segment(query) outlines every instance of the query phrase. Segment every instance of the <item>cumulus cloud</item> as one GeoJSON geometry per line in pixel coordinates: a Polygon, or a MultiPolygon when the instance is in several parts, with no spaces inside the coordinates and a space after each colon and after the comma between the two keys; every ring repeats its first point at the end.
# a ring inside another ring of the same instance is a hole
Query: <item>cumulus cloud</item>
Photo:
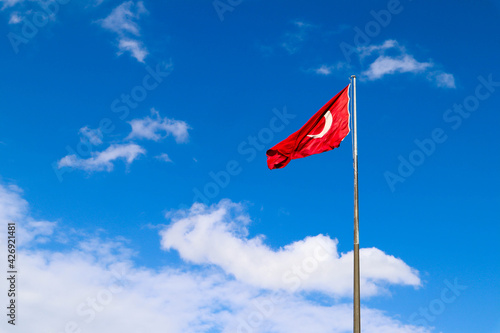
{"type": "Polygon", "coordinates": [[[141,155],[145,155],[146,152],[144,148],[136,144],[131,143],[129,144],[116,144],[109,146],[106,150],[99,152],[92,152],[92,156],[86,159],[84,159],[74,154],[68,155],[58,161],[58,168],[67,167],[84,170],[88,172],[101,171],[112,171],[114,167],[113,163],[115,160],[122,159],[126,161],[127,165],[131,164],[136,159],[141,155]]]}
{"type": "Polygon", "coordinates": [[[153,109],[151,111],[151,115],[141,119],[135,119],[129,122],[132,128],[132,130],[126,139],[147,139],[155,141],[158,141],[170,135],[174,136],[176,142],[179,143],[187,142],[189,135],[188,131],[190,128],[186,122],[178,120],[170,119],[166,117],[162,118],[157,110],[153,109]]]}
{"type": "MultiPolygon", "coordinates": [[[[353,256],[352,252],[339,254],[337,250],[337,240],[323,235],[309,237],[274,250],[265,245],[262,236],[247,238],[249,218],[244,214],[242,205],[226,200],[210,207],[200,204],[195,204],[188,210],[180,212],[178,216],[174,217],[171,225],[161,232],[163,249],[176,249],[183,259],[198,264],[210,264],[219,266],[227,273],[244,282],[260,288],[295,291],[299,290],[324,292],[336,296],[347,296],[352,294],[352,276],[353,256]]],[[[365,297],[384,293],[386,284],[420,286],[420,280],[417,272],[402,261],[375,248],[360,249],[361,265],[361,286],[365,297]]]]}
{"type": "MultiPolygon", "coordinates": [[[[320,305],[295,295],[263,292],[237,281],[229,279],[219,272],[208,270],[188,272],[167,268],[156,270],[134,267],[131,262],[116,260],[109,264],[101,263],[97,257],[87,255],[81,250],[77,249],[66,253],[34,252],[23,253],[25,266],[22,291],[19,296],[19,303],[23,305],[23,320],[17,331],[21,333],[40,331],[62,332],[68,326],[95,333],[103,333],[111,331],[132,332],[167,332],[171,333],[192,332],[250,332],[263,333],[272,331],[278,333],[321,332],[330,331],[345,333],[352,331],[352,312],[350,304],[320,305]]],[[[428,329],[405,324],[378,310],[363,308],[362,324],[365,330],[374,333],[428,333],[428,329]]]]}
{"type": "Polygon", "coordinates": [[[137,60],[140,62],[144,62],[144,60],[148,54],[147,50],[140,39],[140,29],[137,22],[147,11],[142,1],[135,2],[133,1],[127,1],[114,8],[112,11],[105,19],[101,20],[102,27],[117,34],[118,50],[119,48],[118,55],[128,52],[137,60]]]}
{"type": "Polygon", "coordinates": [[[453,75],[442,71],[430,71],[438,66],[433,61],[423,62],[416,60],[414,56],[408,53],[404,47],[394,40],[386,40],[383,44],[377,45],[362,46],[357,49],[360,59],[367,60],[374,58],[370,63],[367,69],[362,72],[362,76],[369,80],[377,80],[389,75],[401,73],[426,74],[427,79],[432,82],[438,87],[451,88],[455,88],[455,80],[453,75]]]}
{"type": "MultiPolygon", "coordinates": [[[[57,250],[34,248],[29,246],[34,240],[26,239],[18,253],[22,261],[22,282],[17,300],[22,306],[22,315],[18,319],[16,329],[18,333],[80,331],[97,333],[118,332],[167,332],[171,333],[192,332],[256,332],[297,333],[306,331],[347,333],[352,331],[352,304],[335,302],[329,305],[312,301],[297,293],[266,291],[228,276],[218,268],[208,267],[189,269],[170,266],[149,268],[134,262],[133,252],[127,246],[125,241],[111,241],[89,236],[85,236],[74,243],[59,246],[57,250]]],[[[18,187],[0,184],[0,208],[9,208],[5,212],[0,209],[0,224],[3,230],[10,219],[15,218],[19,228],[24,228],[27,221],[33,220],[29,215],[29,207],[18,187]]],[[[364,307],[362,321],[365,330],[374,333],[430,333],[429,329],[406,324],[395,317],[376,309],[364,307]]],[[[0,331],[10,331],[11,327],[5,320],[0,323],[0,331]]],[[[2,279],[0,286],[7,291],[7,279],[2,279]]],[[[3,304],[7,304],[7,296],[5,292],[0,297],[3,304]]],[[[243,224],[248,222],[247,217],[241,217],[243,224]]],[[[4,255],[5,248],[0,246],[0,254],[4,255]]],[[[201,212],[201,207],[195,207],[191,210],[201,212]]]]}

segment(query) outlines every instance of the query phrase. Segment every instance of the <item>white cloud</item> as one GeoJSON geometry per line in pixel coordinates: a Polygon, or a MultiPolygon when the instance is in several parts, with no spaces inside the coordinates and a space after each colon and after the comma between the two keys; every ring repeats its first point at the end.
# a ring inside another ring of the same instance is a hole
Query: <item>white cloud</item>
{"type": "Polygon", "coordinates": [[[19,239],[20,244],[34,243],[45,243],[50,241],[49,235],[50,237],[57,226],[57,222],[42,221],[38,221],[30,220],[25,223],[20,234],[19,239]]]}
{"type": "MultiPolygon", "coordinates": [[[[109,172],[114,169],[115,161],[120,159],[125,161],[127,166],[142,155],[146,155],[146,150],[141,146],[135,143],[129,142],[124,143],[113,144],[103,151],[90,151],[90,157],[86,158],[73,154],[66,155],[57,162],[57,167],[60,168],[66,167],[83,170],[89,172],[105,171],[109,172]]],[[[168,136],[172,135],[177,143],[183,143],[188,141],[189,135],[188,131],[190,128],[186,122],[165,117],[161,117],[158,111],[151,109],[151,115],[141,119],[134,119],[129,122],[132,128],[131,131],[124,141],[139,139],[146,139],[155,141],[159,141],[168,136]]],[[[79,131],[81,141],[85,143],[89,143],[95,146],[101,145],[103,136],[100,129],[92,129],[87,126],[83,126],[79,131]]],[[[172,162],[168,154],[163,153],[154,157],[157,159],[166,162],[172,162]]]]}
{"type": "Polygon", "coordinates": [[[453,75],[439,71],[430,71],[438,66],[432,62],[421,62],[416,60],[414,56],[408,53],[404,47],[394,40],[387,40],[379,45],[372,45],[360,47],[357,50],[361,60],[365,61],[366,59],[375,57],[366,70],[362,72],[362,76],[369,80],[377,80],[391,74],[402,73],[426,74],[428,80],[434,83],[438,87],[455,88],[455,80],[453,75]]]}
{"type": "Polygon", "coordinates": [[[172,161],[168,155],[169,154],[163,153],[160,154],[155,157],[156,158],[159,160],[166,162],[172,162],[172,161]]]}
{"type": "Polygon", "coordinates": [[[320,67],[314,70],[316,74],[327,75],[331,74],[332,70],[332,67],[327,65],[321,65],[320,67]]]}
{"type": "MultiPolygon", "coordinates": [[[[40,249],[29,247],[31,240],[25,240],[22,246],[29,249],[18,249],[22,271],[17,302],[21,305],[15,331],[20,333],[77,331],[98,333],[119,332],[143,333],[148,332],[167,332],[171,333],[194,332],[207,333],[211,332],[234,333],[255,332],[296,333],[307,331],[347,333],[352,331],[352,315],[351,304],[333,301],[332,306],[308,300],[305,295],[265,291],[229,277],[217,269],[208,267],[191,270],[169,267],[151,269],[134,262],[132,252],[123,241],[106,241],[98,238],[87,237],[57,250],[40,249]]],[[[400,320],[379,310],[362,307],[362,327],[369,333],[430,333],[429,329],[406,324],[400,320]]],[[[6,213],[0,209],[0,224],[3,231],[9,218],[15,217],[19,228],[24,228],[26,221],[30,220],[27,203],[21,196],[21,191],[15,186],[0,185],[0,208],[8,208],[6,213]]],[[[11,331],[11,326],[4,319],[0,324],[0,331],[11,331]]],[[[7,291],[7,279],[1,279],[0,288],[7,291]]],[[[1,293],[0,302],[7,305],[7,294],[1,293]]],[[[0,256],[5,257],[5,247],[0,247],[0,256]]]]}
{"type": "Polygon", "coordinates": [[[25,212],[27,208],[27,202],[21,197],[22,191],[20,188],[15,185],[9,185],[7,186],[0,184],[0,221],[5,221],[6,223],[18,220],[23,217],[25,212]]]}
{"type": "Polygon", "coordinates": [[[147,12],[142,2],[138,2],[135,5],[133,1],[128,1],[123,3],[114,9],[109,16],[105,18],[102,22],[103,27],[119,34],[122,34],[127,32],[132,34],[136,36],[140,36],[139,28],[138,24],[134,20],[138,19],[142,14],[147,12]]]}
{"type": "Polygon", "coordinates": [[[33,219],[27,215],[28,211],[28,204],[22,197],[23,191],[15,185],[5,185],[0,183],[0,227],[1,225],[0,235],[1,239],[6,239],[7,227],[7,223],[16,223],[16,235],[20,244],[34,243],[43,243],[49,240],[46,236],[50,236],[53,232],[57,224],[55,222],[39,221],[33,219]]]}
{"type": "Polygon", "coordinates": [[[139,26],[137,22],[144,14],[148,13],[142,1],[135,2],[133,1],[126,1],[113,9],[109,16],[102,20],[101,23],[102,27],[106,29],[114,32],[118,35],[117,40],[119,49],[118,54],[120,55],[126,52],[130,52],[131,55],[140,62],[144,62],[144,60],[148,54],[147,49],[139,39],[141,35],[139,26]]]}
{"type": "MultiPolygon", "coordinates": [[[[192,332],[220,332],[224,333],[245,332],[263,333],[272,331],[278,333],[321,332],[331,331],[345,333],[352,331],[351,309],[349,304],[321,305],[307,300],[300,296],[262,292],[238,281],[229,279],[217,271],[205,270],[198,272],[187,272],[169,268],[156,270],[134,267],[131,262],[116,260],[108,264],[101,262],[97,256],[86,254],[83,250],[77,249],[65,253],[36,251],[23,253],[23,263],[24,269],[22,289],[18,299],[23,309],[23,316],[19,318],[18,333],[29,333],[37,331],[62,332],[68,326],[74,326],[86,332],[100,333],[115,332],[167,332],[171,333],[192,332]]],[[[427,329],[406,325],[382,312],[368,308],[363,308],[362,325],[367,332],[380,333],[426,333],[427,329]]]]}
{"type": "Polygon", "coordinates": [[[345,68],[348,67],[347,63],[342,62],[338,62],[337,64],[332,65],[322,64],[321,66],[309,69],[305,72],[311,72],[319,75],[328,76],[335,73],[336,72],[345,68]]]}
{"type": "Polygon", "coordinates": [[[413,58],[413,56],[405,54],[397,57],[384,56],[380,56],[370,65],[369,69],[361,73],[370,80],[375,80],[380,78],[386,75],[397,73],[420,73],[433,66],[431,63],[424,62],[424,63],[419,62],[413,58]]]}
{"type": "MultiPolygon", "coordinates": [[[[163,249],[176,249],[183,259],[198,264],[211,264],[219,266],[227,273],[233,275],[236,279],[260,288],[276,290],[298,290],[319,291],[338,296],[347,296],[352,294],[352,268],[353,256],[352,252],[339,254],[337,250],[337,240],[321,235],[306,238],[283,247],[275,251],[264,244],[262,236],[247,239],[249,218],[243,213],[242,206],[226,200],[210,207],[200,204],[194,204],[189,210],[180,212],[171,225],[161,232],[163,249]]],[[[364,296],[371,296],[384,293],[386,283],[403,285],[420,286],[420,281],[417,272],[402,261],[375,248],[367,248],[360,251],[362,288],[364,296]]]]}
{"type": "Polygon", "coordinates": [[[451,88],[456,88],[455,79],[453,75],[448,73],[440,72],[436,72],[438,73],[433,73],[429,76],[429,80],[434,81],[438,87],[451,88]]]}
{"type": "Polygon", "coordinates": [[[11,14],[10,18],[8,23],[11,24],[17,24],[21,22],[22,21],[22,17],[17,13],[15,12],[11,14]]]}
{"type": "Polygon", "coordinates": [[[83,142],[87,141],[91,143],[93,145],[99,145],[103,143],[102,139],[103,137],[102,131],[99,129],[91,129],[87,126],[84,127],[82,127],[79,131],[80,136],[81,134],[81,141],[83,142]]]}
{"type": "Polygon", "coordinates": [[[162,118],[157,110],[151,108],[151,116],[148,116],[142,119],[135,119],[129,122],[132,128],[132,130],[126,139],[147,139],[155,141],[158,141],[170,135],[173,135],[177,143],[187,142],[189,135],[188,131],[190,128],[186,122],[178,120],[170,119],[166,117],[162,118]]]}
{"type": "MultiPolygon", "coordinates": [[[[21,22],[25,19],[33,23],[35,19],[33,15],[39,16],[35,20],[46,20],[54,22],[55,21],[58,10],[55,10],[56,6],[58,9],[60,5],[56,0],[0,0],[0,4],[3,4],[0,10],[10,12],[8,24],[17,24],[21,22]]],[[[38,27],[41,26],[34,24],[38,27]]]]}
{"type": "Polygon", "coordinates": [[[3,5],[1,9],[4,10],[4,9],[12,7],[20,3],[24,2],[24,0],[1,0],[0,3],[4,4],[3,5]]]}
{"type": "Polygon", "coordinates": [[[144,60],[148,54],[147,50],[140,41],[134,39],[122,38],[120,38],[118,46],[119,50],[118,55],[120,55],[124,53],[125,52],[130,52],[132,56],[138,60],[140,62],[144,63],[144,60]]]}
{"type": "Polygon", "coordinates": [[[99,171],[112,171],[114,167],[113,162],[118,159],[124,159],[128,165],[141,155],[144,155],[146,152],[140,145],[130,143],[132,144],[115,144],[110,146],[105,150],[101,152],[93,152],[91,158],[83,159],[73,154],[64,157],[58,161],[58,168],[69,167],[84,170],[88,172],[99,171]]]}
{"type": "Polygon", "coordinates": [[[359,54],[360,57],[363,58],[368,56],[372,54],[376,51],[379,53],[383,53],[383,51],[394,48],[401,50],[399,51],[403,51],[405,50],[401,47],[399,45],[396,40],[386,40],[385,42],[379,45],[360,46],[357,50],[359,54]]]}
{"type": "MultiPolygon", "coordinates": [[[[425,74],[428,80],[433,83],[438,87],[451,88],[455,88],[455,80],[453,75],[442,71],[430,71],[438,66],[431,61],[427,62],[423,62],[416,60],[414,56],[408,53],[405,48],[399,44],[396,40],[386,40],[381,44],[375,45],[361,46],[357,48],[357,53],[360,59],[362,65],[368,64],[368,67],[361,74],[364,79],[369,80],[377,80],[387,76],[402,73],[425,74]]],[[[344,73],[346,69],[350,67],[347,63],[341,62],[332,65],[326,64],[306,70],[306,72],[314,73],[319,75],[328,76],[339,72],[344,73]]]]}

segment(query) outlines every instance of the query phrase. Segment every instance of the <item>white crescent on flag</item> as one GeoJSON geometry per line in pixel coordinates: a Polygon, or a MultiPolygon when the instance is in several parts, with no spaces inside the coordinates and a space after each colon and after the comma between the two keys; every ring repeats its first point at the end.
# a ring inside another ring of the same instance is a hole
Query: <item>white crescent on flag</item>
{"type": "Polygon", "coordinates": [[[330,111],[327,111],[324,116],[325,120],[325,124],[323,129],[319,134],[313,135],[306,135],[313,138],[320,138],[324,136],[330,129],[332,125],[333,121],[333,119],[332,115],[330,111]]]}

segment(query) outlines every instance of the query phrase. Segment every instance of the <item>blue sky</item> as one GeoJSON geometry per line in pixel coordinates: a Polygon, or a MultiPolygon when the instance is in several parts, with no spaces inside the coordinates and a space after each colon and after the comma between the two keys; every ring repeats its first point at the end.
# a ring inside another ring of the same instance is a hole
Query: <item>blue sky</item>
{"type": "MultiPolygon", "coordinates": [[[[17,221],[19,279],[17,332],[72,332],[351,332],[352,310],[352,163],[350,135],[336,150],[291,162],[285,169],[269,171],[264,152],[302,126],[322,105],[348,84],[350,75],[357,74],[362,308],[362,329],[367,332],[500,332],[497,240],[499,233],[499,141],[496,136],[500,116],[499,1],[314,1],[152,1],[2,0],[1,7],[1,47],[0,180],[1,254],[6,257],[6,223],[17,221]]],[[[15,331],[3,318],[2,331],[15,331]]]]}

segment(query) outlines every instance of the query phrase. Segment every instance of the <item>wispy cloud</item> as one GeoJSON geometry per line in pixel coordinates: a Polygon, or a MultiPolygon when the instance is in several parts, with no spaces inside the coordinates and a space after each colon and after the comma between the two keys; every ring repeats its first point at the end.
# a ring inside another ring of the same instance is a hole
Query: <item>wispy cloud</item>
{"type": "Polygon", "coordinates": [[[386,50],[393,49],[393,48],[398,49],[402,52],[404,52],[404,48],[400,47],[396,40],[387,40],[383,43],[379,45],[375,45],[361,46],[357,48],[357,51],[360,58],[364,58],[371,55],[375,52],[379,54],[383,54],[386,50]]]}
{"type": "Polygon", "coordinates": [[[120,34],[126,33],[130,33],[136,36],[140,36],[140,31],[137,22],[135,22],[140,16],[142,14],[147,12],[144,6],[143,2],[139,1],[136,5],[133,1],[128,1],[123,3],[114,9],[109,16],[105,18],[102,22],[103,27],[120,34]]]}
{"type": "Polygon", "coordinates": [[[85,142],[86,141],[90,142],[91,144],[96,146],[101,144],[103,143],[102,139],[103,137],[102,131],[99,129],[91,129],[87,126],[83,127],[79,130],[79,133],[81,137],[81,141],[85,142]]]}
{"type": "Polygon", "coordinates": [[[154,157],[157,159],[164,162],[172,162],[172,161],[168,155],[169,154],[163,153],[160,154],[154,157]]]}
{"type": "Polygon", "coordinates": [[[120,50],[118,53],[119,56],[125,52],[130,52],[132,56],[138,60],[140,62],[144,62],[144,60],[148,54],[148,52],[146,48],[142,45],[142,42],[138,41],[139,40],[124,38],[120,38],[119,41],[118,47],[120,50]]]}
{"type": "Polygon", "coordinates": [[[18,227],[18,236],[19,244],[25,248],[31,245],[48,242],[46,241],[50,240],[46,237],[51,235],[56,227],[57,223],[55,222],[43,221],[36,220],[28,215],[29,207],[28,202],[22,198],[23,192],[17,185],[7,185],[0,183],[0,225],[5,226],[0,232],[0,237],[6,239],[7,223],[23,221],[18,227]]]}
{"type": "Polygon", "coordinates": [[[357,48],[360,59],[364,61],[370,59],[374,58],[370,63],[367,69],[362,72],[362,76],[369,80],[377,80],[389,75],[400,73],[425,74],[427,79],[432,82],[438,87],[451,88],[455,88],[455,80],[453,75],[439,70],[434,70],[437,66],[433,61],[423,62],[416,60],[414,56],[408,53],[405,47],[401,46],[396,40],[386,40],[383,44],[365,46],[357,48]]]}
{"type": "Polygon", "coordinates": [[[268,43],[264,44],[261,43],[257,43],[257,47],[260,49],[261,53],[265,56],[269,56],[274,54],[278,50],[284,50],[288,55],[292,55],[298,52],[302,48],[304,43],[310,38],[311,32],[317,27],[313,25],[301,20],[295,20],[290,23],[294,26],[290,30],[281,35],[281,37],[276,41],[272,43],[268,43]]]}
{"type": "MultiPolygon", "coordinates": [[[[372,81],[381,79],[391,75],[410,73],[416,75],[422,75],[436,86],[440,88],[456,88],[454,75],[439,69],[439,66],[432,61],[420,61],[407,51],[406,48],[395,40],[389,39],[378,45],[376,44],[356,47],[356,53],[360,61],[362,78],[372,81]]],[[[347,75],[347,70],[354,67],[346,62],[338,61],[337,63],[331,64],[325,63],[305,70],[305,72],[325,76],[337,74],[347,75]]]]}
{"type": "Polygon", "coordinates": [[[306,40],[309,33],[315,26],[310,24],[303,21],[297,20],[293,21],[294,29],[293,31],[288,32],[284,35],[283,40],[281,43],[281,47],[286,50],[290,54],[295,54],[300,48],[303,42],[306,40]]]}
{"type": "MultiPolygon", "coordinates": [[[[59,8],[59,4],[54,0],[0,0],[1,7],[0,10],[7,12],[9,17],[8,24],[12,25],[16,25],[24,21],[28,21],[32,25],[37,26],[33,30],[43,27],[48,22],[55,22],[57,12],[59,11],[53,8],[59,8]],[[42,24],[38,25],[33,22],[45,22],[42,24]]],[[[26,38],[25,34],[22,29],[20,31],[24,38],[26,38]]],[[[36,31],[31,34],[36,35],[36,31]]]]}
{"type": "MultiPolygon", "coordinates": [[[[86,145],[86,152],[74,153],[65,156],[58,161],[56,165],[60,169],[64,167],[83,170],[90,173],[103,171],[110,172],[114,169],[115,162],[119,160],[124,160],[128,166],[142,155],[146,155],[146,149],[132,141],[139,140],[151,140],[157,142],[169,136],[173,136],[177,143],[184,143],[188,141],[189,137],[189,126],[185,121],[170,119],[166,117],[161,117],[158,111],[153,108],[150,116],[138,119],[134,119],[129,122],[131,129],[130,133],[123,139],[115,141],[104,150],[98,151],[92,151],[92,146],[98,146],[105,143],[102,131],[99,129],[92,129],[87,126],[82,127],[79,131],[80,141],[86,145]]],[[[155,158],[164,162],[173,162],[165,152],[155,156],[155,158]]]]}
{"type": "Polygon", "coordinates": [[[432,72],[429,77],[430,79],[435,81],[438,87],[451,88],[456,88],[455,79],[453,75],[448,73],[440,72],[432,72]]]}
{"type": "MultiPolygon", "coordinates": [[[[275,290],[295,290],[318,291],[337,296],[347,296],[352,294],[352,266],[353,256],[352,252],[340,255],[337,250],[337,240],[321,235],[311,237],[289,244],[278,250],[273,250],[264,244],[262,236],[247,239],[249,218],[243,211],[243,206],[227,200],[210,207],[200,204],[194,204],[190,210],[178,212],[179,216],[173,218],[173,222],[168,228],[161,232],[163,249],[176,249],[183,259],[198,264],[215,264],[239,280],[257,287],[275,290]]],[[[417,272],[402,261],[375,248],[361,249],[362,267],[361,285],[365,296],[372,296],[385,292],[386,283],[416,286],[421,285],[417,272]]]]}
{"type": "Polygon", "coordinates": [[[58,168],[67,167],[84,170],[88,172],[101,171],[107,171],[109,172],[113,170],[114,166],[113,162],[119,159],[123,159],[128,165],[141,155],[146,153],[145,149],[136,144],[131,143],[129,144],[115,144],[110,146],[105,150],[101,152],[93,152],[91,157],[84,159],[74,154],[68,155],[58,161],[58,168]]]}
{"type": "MultiPolygon", "coordinates": [[[[185,264],[183,269],[177,266],[168,266],[149,268],[134,261],[133,251],[128,247],[126,242],[113,239],[104,239],[83,234],[66,245],[56,242],[58,250],[32,247],[37,238],[27,239],[23,244],[25,248],[18,249],[23,271],[22,290],[18,297],[25,319],[17,329],[18,333],[45,332],[58,332],[69,327],[87,332],[106,333],[110,331],[137,332],[216,332],[295,333],[304,332],[304,328],[312,332],[334,331],[340,333],[350,332],[352,328],[352,308],[349,301],[344,302],[333,299],[328,302],[317,302],[300,293],[266,291],[224,274],[221,270],[207,266],[191,268],[185,264]]],[[[376,309],[364,306],[362,320],[364,330],[375,333],[429,333],[430,329],[407,324],[400,319],[376,309]]],[[[12,218],[16,219],[19,230],[25,229],[26,221],[33,220],[29,214],[29,205],[22,197],[22,193],[17,187],[0,184],[0,208],[7,207],[7,211],[0,210],[0,225],[5,226],[12,218]]],[[[49,239],[52,243],[61,231],[42,225],[32,225],[39,233],[53,233],[49,239]]],[[[0,253],[6,257],[5,247],[1,247],[0,253]]],[[[274,262],[261,262],[262,266],[274,262]]],[[[1,228],[0,235],[7,229],[1,228]]]]}
{"type": "Polygon", "coordinates": [[[386,75],[397,73],[420,73],[424,72],[433,65],[427,62],[419,62],[410,55],[404,54],[397,57],[385,56],[380,56],[372,63],[370,65],[368,69],[362,73],[365,76],[370,80],[374,80],[379,79],[386,75]]]}
{"type": "Polygon", "coordinates": [[[319,65],[321,66],[311,68],[305,71],[307,72],[325,76],[327,76],[331,75],[348,67],[348,64],[340,61],[335,64],[331,65],[325,64],[319,65]]]}
{"type": "Polygon", "coordinates": [[[18,4],[23,2],[26,0],[0,0],[0,2],[2,5],[1,9],[3,10],[7,8],[13,7],[18,4]]]}
{"type": "Polygon", "coordinates": [[[117,34],[118,50],[119,56],[125,52],[129,52],[132,56],[140,62],[144,62],[144,60],[148,54],[147,50],[140,39],[140,28],[137,22],[144,14],[148,13],[142,1],[135,2],[133,1],[127,1],[113,9],[109,16],[102,20],[101,23],[102,27],[117,34]]]}
{"type": "Polygon", "coordinates": [[[135,119],[129,122],[132,128],[132,130],[126,139],[147,139],[155,141],[158,141],[170,135],[174,136],[176,143],[182,143],[187,141],[189,137],[188,131],[190,128],[186,122],[178,120],[170,119],[166,117],[161,117],[158,111],[151,109],[151,116],[148,116],[142,119],[135,119]]]}
{"type": "MultiPolygon", "coordinates": [[[[14,185],[5,185],[0,183],[0,221],[7,223],[21,219],[26,213],[28,205],[27,201],[22,198],[23,191],[18,186],[14,185]]],[[[3,228],[0,231],[0,236],[4,234],[7,228],[3,228]]]]}
{"type": "Polygon", "coordinates": [[[10,15],[9,22],[7,23],[12,24],[17,24],[21,22],[22,20],[22,18],[20,14],[16,12],[15,12],[10,15]]]}
{"type": "Polygon", "coordinates": [[[319,67],[312,70],[317,74],[324,75],[328,75],[332,73],[332,69],[334,69],[334,67],[327,65],[322,65],[319,67]]]}
{"type": "MultiPolygon", "coordinates": [[[[378,45],[376,44],[356,47],[356,53],[360,61],[362,78],[373,81],[381,79],[391,75],[410,73],[416,75],[422,75],[436,86],[440,88],[456,88],[455,79],[453,74],[447,73],[440,69],[438,65],[432,61],[420,61],[407,51],[406,48],[395,40],[389,39],[378,45]]],[[[327,76],[339,73],[346,75],[346,69],[353,67],[345,62],[340,61],[335,64],[323,64],[311,68],[305,71],[319,75],[327,76]]]]}

